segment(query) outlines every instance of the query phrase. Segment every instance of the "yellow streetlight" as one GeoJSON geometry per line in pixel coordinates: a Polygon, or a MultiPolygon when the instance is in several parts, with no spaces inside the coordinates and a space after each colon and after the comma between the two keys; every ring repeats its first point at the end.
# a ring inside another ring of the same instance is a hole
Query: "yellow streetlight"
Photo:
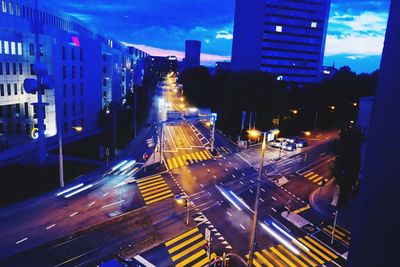
{"type": "Polygon", "coordinates": [[[185,99],[184,97],[180,97],[179,99],[182,103],[185,99]]]}
{"type": "Polygon", "coordinates": [[[290,111],[295,115],[296,115],[298,114],[298,110],[295,109],[290,111]]]}
{"type": "Polygon", "coordinates": [[[184,110],[185,106],[184,104],[180,104],[179,106],[182,110],[183,108],[184,110]]]}
{"type": "Polygon", "coordinates": [[[73,129],[77,132],[82,132],[83,131],[83,127],[81,126],[74,126],[73,129]]]}
{"type": "Polygon", "coordinates": [[[306,131],[305,133],[304,131],[305,136],[310,136],[311,134],[311,132],[310,131],[306,131]]]}
{"type": "Polygon", "coordinates": [[[252,130],[248,130],[247,133],[248,133],[250,137],[254,138],[258,138],[261,134],[261,132],[257,130],[253,129],[252,130]]]}
{"type": "Polygon", "coordinates": [[[332,105],[333,106],[329,106],[329,107],[332,111],[336,109],[336,107],[332,105]]]}
{"type": "Polygon", "coordinates": [[[358,105],[357,101],[356,103],[355,101],[353,104],[354,107],[357,107],[358,105]]]}

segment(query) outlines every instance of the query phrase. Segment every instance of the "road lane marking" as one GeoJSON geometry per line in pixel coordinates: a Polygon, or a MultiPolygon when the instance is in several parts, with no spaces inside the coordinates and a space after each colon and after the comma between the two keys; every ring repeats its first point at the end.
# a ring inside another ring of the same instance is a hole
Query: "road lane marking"
{"type": "Polygon", "coordinates": [[[48,230],[54,227],[55,226],[57,225],[55,224],[53,224],[51,225],[47,227],[46,226],[46,230],[48,230]]]}
{"type": "Polygon", "coordinates": [[[114,205],[119,204],[125,201],[126,200],[121,200],[107,205],[105,205],[100,208],[106,208],[114,205]]]}
{"type": "Polygon", "coordinates": [[[24,238],[16,242],[16,244],[19,244],[27,240],[28,240],[28,238],[24,238]]]}
{"type": "Polygon", "coordinates": [[[217,163],[221,166],[222,166],[222,163],[221,162],[217,163]]]}
{"type": "Polygon", "coordinates": [[[104,197],[108,195],[110,193],[108,192],[107,192],[103,194],[104,197]]]}
{"type": "Polygon", "coordinates": [[[258,199],[263,202],[265,201],[261,198],[258,199]]]}
{"type": "Polygon", "coordinates": [[[277,210],[272,207],[270,208],[275,212],[277,212],[277,210]]]}
{"type": "Polygon", "coordinates": [[[238,171],[238,167],[234,166],[236,167],[234,167],[236,171],[238,171]]]}
{"type": "Polygon", "coordinates": [[[92,202],[88,205],[89,207],[95,204],[95,201],[92,202]]]}
{"type": "Polygon", "coordinates": [[[241,224],[239,224],[242,229],[245,230],[247,229],[241,224]]]}
{"type": "Polygon", "coordinates": [[[242,176],[245,176],[244,172],[243,174],[242,172],[242,176]]]}
{"type": "Polygon", "coordinates": [[[249,191],[252,193],[255,193],[250,189],[249,191]]]}
{"type": "Polygon", "coordinates": [[[232,177],[235,178],[236,178],[236,176],[232,174],[232,177]]]}
{"type": "Polygon", "coordinates": [[[75,212],[71,214],[68,216],[72,217],[78,214],[78,212],[75,212]]]}
{"type": "Polygon", "coordinates": [[[232,215],[228,210],[227,213],[229,216],[233,216],[232,215]]]}
{"type": "Polygon", "coordinates": [[[226,167],[225,170],[226,171],[228,172],[229,171],[226,167]]]}
{"type": "Polygon", "coordinates": [[[261,188],[261,191],[266,192],[265,189],[261,188]]]}
{"type": "Polygon", "coordinates": [[[217,178],[214,174],[213,177],[215,180],[217,178]]]}

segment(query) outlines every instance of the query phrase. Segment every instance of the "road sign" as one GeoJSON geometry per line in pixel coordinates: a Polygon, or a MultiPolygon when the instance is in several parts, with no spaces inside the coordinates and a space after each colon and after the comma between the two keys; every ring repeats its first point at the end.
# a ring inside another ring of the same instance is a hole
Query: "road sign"
{"type": "Polygon", "coordinates": [[[207,228],[205,228],[205,239],[206,241],[211,242],[211,231],[207,228]]]}

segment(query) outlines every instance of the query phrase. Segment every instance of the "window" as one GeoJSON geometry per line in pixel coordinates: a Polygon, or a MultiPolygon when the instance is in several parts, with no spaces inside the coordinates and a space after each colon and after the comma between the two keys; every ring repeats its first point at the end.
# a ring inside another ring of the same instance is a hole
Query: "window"
{"type": "Polygon", "coordinates": [[[0,62],[0,75],[3,75],[3,63],[0,62]]]}
{"type": "Polygon", "coordinates": [[[15,12],[16,16],[20,16],[21,15],[20,11],[20,7],[18,3],[16,3],[15,6],[15,12]]]}
{"type": "Polygon", "coordinates": [[[6,75],[10,75],[10,63],[6,63],[6,75]]]}
{"type": "Polygon", "coordinates": [[[276,27],[276,32],[282,32],[282,26],[278,25],[276,27]]]}
{"type": "Polygon", "coordinates": [[[11,14],[12,16],[13,12],[13,3],[11,2],[9,2],[9,14],[11,14]]]}
{"type": "Polygon", "coordinates": [[[33,56],[34,54],[35,56],[34,45],[34,44],[29,44],[29,55],[33,56]]]}
{"type": "Polygon", "coordinates": [[[64,124],[64,133],[67,133],[68,131],[68,124],[66,121],[64,124]]]}
{"type": "Polygon", "coordinates": [[[76,102],[74,101],[72,101],[72,111],[74,116],[75,116],[76,108],[76,102]]]}
{"type": "Polygon", "coordinates": [[[5,54],[9,54],[9,42],[8,41],[4,41],[4,52],[5,54]]]}
{"type": "Polygon", "coordinates": [[[14,84],[14,95],[18,95],[18,91],[17,84],[14,84]]]}
{"type": "Polygon", "coordinates": [[[29,116],[29,107],[27,102],[25,102],[24,105],[24,113],[26,118],[30,117],[29,116]]]}
{"type": "Polygon", "coordinates": [[[0,95],[3,96],[4,96],[4,84],[0,84],[0,95]]]}
{"type": "Polygon", "coordinates": [[[21,63],[19,63],[19,74],[22,75],[23,73],[23,64],[21,63]]]}
{"type": "Polygon", "coordinates": [[[103,86],[106,86],[107,84],[107,79],[103,79],[103,86]]]}
{"type": "Polygon", "coordinates": [[[18,103],[16,104],[15,105],[15,113],[20,114],[20,104],[18,103]]]}
{"type": "Polygon", "coordinates": [[[15,63],[12,64],[13,68],[13,75],[16,75],[17,73],[17,64],[15,63]]]}
{"type": "Polygon", "coordinates": [[[24,94],[24,89],[23,84],[22,82],[20,88],[21,94],[24,94]]]}
{"type": "Polygon", "coordinates": [[[30,64],[30,75],[35,75],[34,68],[34,64],[30,64]]]}
{"type": "Polygon", "coordinates": [[[75,66],[72,66],[71,71],[72,79],[75,79],[75,66]]]}
{"type": "Polygon", "coordinates": [[[67,86],[65,83],[63,86],[63,96],[66,97],[67,97],[67,86]]]}
{"type": "Polygon", "coordinates": [[[31,130],[30,129],[30,125],[31,124],[27,123],[26,122],[25,127],[26,134],[29,134],[31,130]]]}
{"type": "Polygon", "coordinates": [[[2,54],[3,53],[2,44],[3,43],[0,39],[0,54],[2,54]]]}
{"type": "Polygon", "coordinates": [[[11,53],[12,55],[16,55],[16,43],[15,42],[11,42],[11,53]]]}
{"type": "Polygon", "coordinates": [[[66,66],[63,66],[63,79],[66,79],[66,66]]]}
{"type": "Polygon", "coordinates": [[[75,84],[72,84],[72,95],[74,98],[75,94],[75,84]]]}
{"type": "Polygon", "coordinates": [[[41,45],[39,46],[40,50],[40,56],[43,56],[44,54],[44,50],[43,45],[41,45]]]}
{"type": "Polygon", "coordinates": [[[10,96],[11,94],[11,84],[7,84],[7,95],[10,96]]]}
{"type": "Polygon", "coordinates": [[[65,60],[66,56],[66,48],[64,47],[62,47],[62,59],[65,60]]]}
{"type": "Polygon", "coordinates": [[[311,27],[313,28],[317,28],[317,22],[311,22],[311,27]]]}
{"type": "Polygon", "coordinates": [[[64,117],[67,117],[68,112],[67,111],[67,104],[68,103],[64,102],[64,117]]]}
{"type": "Polygon", "coordinates": [[[23,55],[22,44],[23,43],[18,42],[17,45],[17,54],[19,55],[23,55]]]}
{"type": "Polygon", "coordinates": [[[2,0],[2,12],[5,13],[7,12],[7,5],[5,0],[2,0]]]}
{"type": "Polygon", "coordinates": [[[75,53],[73,52],[75,52],[73,47],[71,50],[71,60],[74,61],[75,59],[75,53]]]}

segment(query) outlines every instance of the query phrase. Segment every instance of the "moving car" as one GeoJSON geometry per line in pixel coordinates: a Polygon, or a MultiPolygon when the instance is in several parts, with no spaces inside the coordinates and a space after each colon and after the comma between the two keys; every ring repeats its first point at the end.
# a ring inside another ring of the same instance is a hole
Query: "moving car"
{"type": "Polygon", "coordinates": [[[286,138],[287,143],[288,142],[296,145],[296,147],[301,148],[302,148],[308,145],[307,141],[303,139],[301,139],[298,137],[292,137],[290,138],[286,138]]]}
{"type": "Polygon", "coordinates": [[[282,149],[288,151],[294,151],[297,147],[295,143],[291,143],[291,142],[284,141],[281,146],[282,149]]]}

